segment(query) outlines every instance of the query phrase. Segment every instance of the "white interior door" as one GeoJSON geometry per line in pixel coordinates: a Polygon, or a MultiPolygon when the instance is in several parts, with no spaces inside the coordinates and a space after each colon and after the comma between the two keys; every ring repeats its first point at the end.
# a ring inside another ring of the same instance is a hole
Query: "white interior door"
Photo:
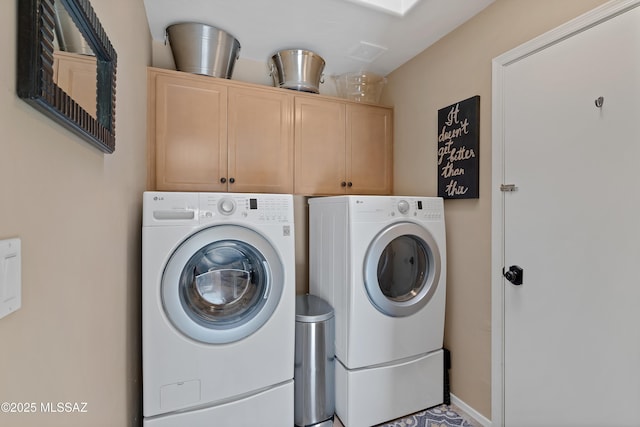
{"type": "Polygon", "coordinates": [[[504,67],[504,109],[504,162],[503,183],[516,185],[517,191],[503,193],[503,254],[505,266],[518,265],[524,269],[523,284],[517,287],[504,279],[503,334],[503,423],[507,426],[640,426],[640,230],[640,8],[635,8],[504,67]],[[595,105],[601,96],[602,106],[595,105]]]}

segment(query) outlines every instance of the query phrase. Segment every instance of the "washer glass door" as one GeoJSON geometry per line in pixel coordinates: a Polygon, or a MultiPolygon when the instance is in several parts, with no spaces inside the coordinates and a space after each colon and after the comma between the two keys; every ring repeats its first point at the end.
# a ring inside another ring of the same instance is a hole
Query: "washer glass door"
{"type": "Polygon", "coordinates": [[[365,259],[364,272],[365,286],[369,299],[378,310],[387,315],[397,317],[410,315],[415,313],[427,304],[437,289],[441,265],[440,253],[436,241],[428,230],[416,224],[407,222],[402,222],[391,225],[379,233],[370,244],[365,259]]]}
{"type": "Polygon", "coordinates": [[[167,315],[175,327],[188,337],[205,343],[228,343],[247,337],[258,329],[269,319],[280,300],[284,281],[282,264],[271,244],[258,233],[245,227],[229,225],[220,225],[197,232],[180,245],[168,261],[162,280],[162,301],[167,315]]]}

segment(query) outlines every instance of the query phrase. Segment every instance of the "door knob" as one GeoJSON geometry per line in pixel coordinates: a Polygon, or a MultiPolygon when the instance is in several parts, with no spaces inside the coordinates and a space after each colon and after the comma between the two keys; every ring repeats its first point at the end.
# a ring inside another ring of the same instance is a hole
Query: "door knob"
{"type": "Polygon", "coordinates": [[[503,276],[510,282],[514,285],[522,285],[523,281],[523,269],[516,265],[510,266],[507,272],[503,267],[503,276]]]}

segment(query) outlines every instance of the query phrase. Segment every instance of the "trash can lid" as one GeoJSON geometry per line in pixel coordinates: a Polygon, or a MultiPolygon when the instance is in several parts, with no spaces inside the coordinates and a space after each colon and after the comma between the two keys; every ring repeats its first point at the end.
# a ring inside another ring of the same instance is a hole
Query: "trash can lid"
{"type": "Polygon", "coordinates": [[[330,304],[323,299],[314,295],[300,295],[296,296],[296,321],[308,323],[315,322],[321,322],[329,319],[334,316],[334,311],[330,304]]]}

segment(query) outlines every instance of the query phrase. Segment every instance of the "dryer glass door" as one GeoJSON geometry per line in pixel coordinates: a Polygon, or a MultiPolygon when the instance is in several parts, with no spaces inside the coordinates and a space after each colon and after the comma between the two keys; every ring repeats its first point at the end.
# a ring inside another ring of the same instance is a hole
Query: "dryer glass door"
{"type": "Polygon", "coordinates": [[[412,315],[427,304],[436,290],[440,274],[440,254],[439,249],[432,235],[425,228],[413,223],[404,222],[391,225],[378,234],[371,244],[366,255],[364,269],[365,285],[369,298],[375,307],[384,314],[395,317],[412,315]]]}
{"type": "Polygon", "coordinates": [[[280,299],[284,280],[282,265],[272,246],[260,235],[254,231],[238,226],[223,225],[209,228],[195,234],[178,247],[169,261],[163,277],[162,296],[165,311],[175,327],[190,338],[209,343],[223,343],[236,341],[251,334],[265,323],[274,311],[280,299]]]}

